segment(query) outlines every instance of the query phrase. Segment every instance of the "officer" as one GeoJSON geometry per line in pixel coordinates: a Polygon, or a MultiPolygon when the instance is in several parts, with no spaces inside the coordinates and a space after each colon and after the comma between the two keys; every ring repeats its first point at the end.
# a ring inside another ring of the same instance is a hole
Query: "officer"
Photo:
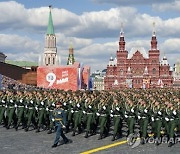
{"type": "Polygon", "coordinates": [[[56,109],[52,112],[54,113],[53,115],[53,119],[51,120],[55,121],[56,132],[56,136],[54,141],[54,145],[53,143],[52,148],[58,147],[57,146],[61,135],[61,137],[62,137],[65,144],[69,143],[71,141],[64,135],[63,131],[63,128],[65,128],[66,121],[66,117],[63,109],[62,108],[62,104],[61,102],[57,102],[56,105],[56,109]]]}

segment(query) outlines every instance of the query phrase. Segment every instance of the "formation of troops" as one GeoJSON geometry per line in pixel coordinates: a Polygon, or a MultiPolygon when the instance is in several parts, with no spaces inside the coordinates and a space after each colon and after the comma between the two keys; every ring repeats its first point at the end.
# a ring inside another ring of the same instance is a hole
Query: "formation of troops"
{"type": "MultiPolygon", "coordinates": [[[[14,91],[8,90],[4,91],[0,91],[0,124],[8,129],[14,127],[17,131],[21,126],[26,132],[31,128],[35,129],[37,133],[41,131],[46,130],[48,134],[54,133],[54,123],[55,125],[54,110],[57,102],[61,102],[66,118],[66,123],[63,124],[66,133],[71,132],[73,136],[85,132],[85,139],[97,133],[99,133],[98,141],[108,136],[110,132],[113,132],[112,141],[116,140],[123,137],[124,132],[126,136],[135,133],[136,128],[139,131],[142,145],[144,144],[149,132],[153,134],[155,138],[159,139],[163,136],[167,136],[169,140],[175,138],[180,131],[180,90],[170,89],[151,89],[147,90],[139,89],[123,89],[125,90],[111,91],[75,91],[77,92],[58,90],[48,90],[14,91]]],[[[169,142],[168,146],[172,146],[174,142],[169,142]]],[[[160,144],[160,142],[156,142],[156,146],[160,144]]]]}

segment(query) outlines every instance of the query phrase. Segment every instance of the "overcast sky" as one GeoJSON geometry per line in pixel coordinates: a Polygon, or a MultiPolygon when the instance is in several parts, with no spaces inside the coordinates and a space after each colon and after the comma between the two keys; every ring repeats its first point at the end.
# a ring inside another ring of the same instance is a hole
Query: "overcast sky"
{"type": "Polygon", "coordinates": [[[92,71],[106,68],[111,55],[115,56],[118,48],[119,33],[121,28],[121,23],[123,23],[123,29],[126,42],[126,48],[129,52],[132,47],[144,47],[147,53],[150,48],[150,43],[154,21],[156,24],[156,31],[158,42],[158,47],[161,53],[161,58],[165,54],[171,66],[180,58],[180,0],[27,0],[5,1],[0,0],[0,51],[5,53],[8,60],[25,60],[38,62],[38,56],[44,52],[44,42],[47,29],[49,10],[48,6],[52,4],[53,8],[52,13],[54,26],[57,39],[57,43],[58,53],[61,57],[62,65],[65,65],[68,57],[68,50],[71,40],[74,48],[75,60],[90,66],[92,71]]]}

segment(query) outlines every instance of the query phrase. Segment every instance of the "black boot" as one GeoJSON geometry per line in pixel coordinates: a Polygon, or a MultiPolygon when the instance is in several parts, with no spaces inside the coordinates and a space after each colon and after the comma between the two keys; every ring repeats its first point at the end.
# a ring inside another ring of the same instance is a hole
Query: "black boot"
{"type": "Polygon", "coordinates": [[[103,138],[103,134],[101,132],[100,135],[98,139],[99,140],[101,140],[103,138]]]}
{"type": "Polygon", "coordinates": [[[11,127],[8,125],[7,124],[6,129],[9,129],[11,127]]]}
{"type": "Polygon", "coordinates": [[[57,144],[53,144],[52,147],[53,148],[57,147],[57,144]]]}
{"type": "Polygon", "coordinates": [[[29,127],[26,127],[25,129],[26,133],[29,129],[29,127]]]}
{"type": "Polygon", "coordinates": [[[113,135],[113,137],[111,141],[115,141],[116,135],[113,135]]]}
{"type": "Polygon", "coordinates": [[[47,133],[47,134],[51,134],[52,133],[52,129],[50,129],[47,133]]]}
{"type": "Polygon", "coordinates": [[[75,136],[75,131],[73,131],[72,136],[75,136]]]}
{"type": "Polygon", "coordinates": [[[16,132],[17,131],[19,126],[18,124],[15,128],[16,132]]]}
{"type": "Polygon", "coordinates": [[[38,127],[36,131],[36,133],[40,132],[40,127],[38,127]]]}
{"type": "Polygon", "coordinates": [[[84,137],[87,138],[88,138],[88,131],[87,131],[84,137]]]}
{"type": "Polygon", "coordinates": [[[174,144],[175,143],[169,142],[168,147],[172,147],[174,144]]]}

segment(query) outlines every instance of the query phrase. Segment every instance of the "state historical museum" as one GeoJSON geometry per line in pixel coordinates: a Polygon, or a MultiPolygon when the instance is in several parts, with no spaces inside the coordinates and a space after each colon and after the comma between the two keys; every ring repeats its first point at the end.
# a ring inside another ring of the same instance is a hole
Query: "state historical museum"
{"type": "Polygon", "coordinates": [[[170,70],[170,65],[169,65],[166,57],[164,56],[162,60],[163,61],[159,61],[160,52],[157,47],[157,42],[155,30],[153,30],[153,32],[151,42],[151,48],[147,54],[145,50],[142,46],[142,48],[132,48],[130,52],[127,51],[125,47],[125,39],[123,33],[121,29],[119,44],[119,50],[117,51],[116,56],[114,59],[111,57],[107,66],[107,70],[106,75],[104,79],[104,82],[105,90],[113,89],[128,88],[144,88],[171,87],[173,83],[172,70],[170,70]]]}

